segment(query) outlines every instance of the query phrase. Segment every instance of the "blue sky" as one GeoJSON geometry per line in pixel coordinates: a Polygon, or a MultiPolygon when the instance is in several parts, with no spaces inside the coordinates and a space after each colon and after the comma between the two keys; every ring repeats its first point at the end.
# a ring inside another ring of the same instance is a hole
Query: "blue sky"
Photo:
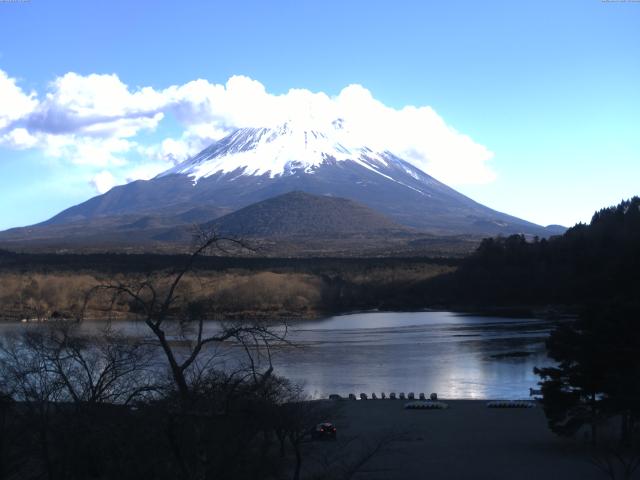
{"type": "MultiPolygon", "coordinates": [[[[314,2],[291,1],[201,2],[122,1],[98,2],[33,0],[0,4],[0,229],[39,222],[115,183],[150,176],[222,134],[232,123],[255,122],[237,101],[222,112],[212,99],[227,99],[212,92],[235,76],[246,79],[237,92],[255,89],[254,81],[265,88],[262,97],[283,96],[293,88],[339,97],[348,85],[361,85],[375,101],[396,112],[407,106],[428,107],[460,135],[443,146],[430,143],[435,131],[417,126],[415,143],[397,140],[398,148],[428,153],[446,146],[450,153],[424,160],[425,169],[483,204],[541,224],[588,221],[593,211],[640,192],[640,3],[590,0],[518,2],[513,1],[391,2],[372,1],[314,2]],[[470,138],[473,148],[460,145],[470,138]]],[[[428,123],[430,113],[425,108],[415,121],[428,123]]]]}

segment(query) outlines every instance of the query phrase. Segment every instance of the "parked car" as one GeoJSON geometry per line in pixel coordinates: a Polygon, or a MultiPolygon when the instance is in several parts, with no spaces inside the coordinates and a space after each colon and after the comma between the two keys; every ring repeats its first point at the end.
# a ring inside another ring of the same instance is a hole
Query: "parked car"
{"type": "Polygon", "coordinates": [[[321,440],[336,440],[337,429],[332,423],[328,422],[318,423],[314,428],[311,433],[312,439],[321,440]]]}

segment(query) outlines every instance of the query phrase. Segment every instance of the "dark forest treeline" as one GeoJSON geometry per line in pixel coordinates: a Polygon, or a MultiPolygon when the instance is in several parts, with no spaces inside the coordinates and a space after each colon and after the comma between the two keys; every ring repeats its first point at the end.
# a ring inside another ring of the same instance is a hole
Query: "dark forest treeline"
{"type": "MultiPolygon", "coordinates": [[[[61,254],[41,253],[21,253],[0,249],[0,271],[33,272],[62,271],[70,272],[95,271],[106,273],[144,273],[175,268],[189,258],[189,254],[170,254],[84,253],[65,253],[61,254]]],[[[356,270],[372,266],[387,267],[410,264],[457,265],[461,260],[457,258],[437,257],[358,257],[350,258],[310,257],[306,258],[298,257],[286,258],[251,256],[201,256],[194,264],[194,270],[217,270],[240,269],[254,271],[288,271],[317,273],[334,270],[356,270]]]]}
{"type": "Polygon", "coordinates": [[[640,197],[635,197],[616,206],[603,209],[594,214],[590,224],[577,224],[561,236],[530,241],[519,235],[502,238],[485,239],[474,254],[464,260],[455,272],[414,286],[409,298],[432,304],[464,305],[555,305],[578,306],[593,303],[638,302],[640,286],[640,197]]]}

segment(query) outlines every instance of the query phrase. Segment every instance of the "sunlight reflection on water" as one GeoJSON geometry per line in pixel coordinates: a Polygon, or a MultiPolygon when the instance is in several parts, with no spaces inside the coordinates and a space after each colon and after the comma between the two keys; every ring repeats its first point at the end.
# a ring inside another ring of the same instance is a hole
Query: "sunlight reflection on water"
{"type": "Polygon", "coordinates": [[[308,393],[322,397],[331,393],[348,394],[394,392],[436,393],[443,398],[526,398],[539,379],[533,374],[533,367],[550,364],[545,352],[544,341],[551,327],[549,322],[533,319],[512,319],[459,315],[448,312],[373,312],[333,317],[327,320],[299,323],[292,334],[293,340],[306,345],[304,349],[277,353],[275,361],[278,370],[285,376],[304,382],[308,393]],[[509,356],[515,352],[520,352],[520,356],[509,356]]]}
{"type": "MultiPolygon", "coordinates": [[[[304,384],[306,392],[314,397],[325,397],[333,392],[343,395],[350,393],[412,392],[429,394],[436,391],[441,398],[490,399],[501,398],[528,398],[529,388],[535,388],[538,379],[533,373],[533,367],[551,364],[545,353],[544,341],[553,325],[549,322],[535,319],[514,319],[480,316],[459,315],[449,312],[429,312],[371,312],[337,316],[325,319],[295,323],[289,330],[289,339],[298,346],[276,349],[273,357],[276,373],[304,384]]],[[[148,337],[147,328],[141,322],[118,322],[117,327],[132,337],[148,337]]],[[[224,347],[217,349],[220,356],[218,365],[231,365],[239,349],[224,347]]],[[[26,328],[19,324],[3,324],[0,329],[4,333],[26,328]]],[[[88,330],[100,328],[100,323],[87,323],[82,327],[88,330]]],[[[217,328],[215,322],[208,322],[207,331],[217,328]]]]}

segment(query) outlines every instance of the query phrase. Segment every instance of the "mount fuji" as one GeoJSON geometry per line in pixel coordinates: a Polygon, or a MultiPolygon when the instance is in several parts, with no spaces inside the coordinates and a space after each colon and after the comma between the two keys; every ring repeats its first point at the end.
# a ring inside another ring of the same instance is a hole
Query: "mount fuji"
{"type": "MultiPolygon", "coordinates": [[[[478,203],[440,182],[415,166],[387,150],[375,150],[359,142],[345,130],[341,121],[336,119],[328,128],[320,130],[289,122],[273,128],[240,128],[199,153],[150,180],[133,182],[120,186],[64,211],[43,223],[0,233],[0,243],[73,239],[73,243],[92,242],[108,238],[117,241],[162,241],[164,231],[196,223],[207,223],[255,203],[294,191],[320,196],[344,198],[381,214],[397,225],[431,235],[464,235],[481,236],[518,233],[543,236],[561,233],[491,209],[478,203]]],[[[320,201],[310,205],[326,205],[320,201]]]]}

